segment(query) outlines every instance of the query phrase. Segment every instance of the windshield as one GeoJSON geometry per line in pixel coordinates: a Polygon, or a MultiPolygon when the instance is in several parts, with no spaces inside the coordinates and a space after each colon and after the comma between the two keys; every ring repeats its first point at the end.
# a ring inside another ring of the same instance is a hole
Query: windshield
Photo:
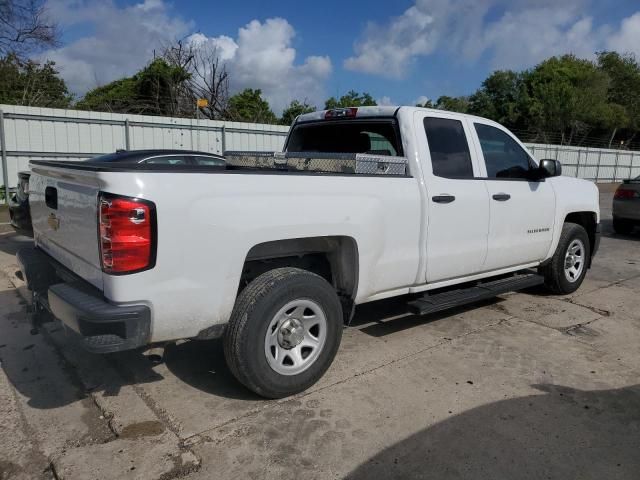
{"type": "Polygon", "coordinates": [[[390,156],[402,156],[402,150],[394,119],[385,119],[383,120],[370,120],[326,121],[295,125],[289,137],[286,147],[286,151],[291,152],[355,153],[365,153],[390,156]]]}

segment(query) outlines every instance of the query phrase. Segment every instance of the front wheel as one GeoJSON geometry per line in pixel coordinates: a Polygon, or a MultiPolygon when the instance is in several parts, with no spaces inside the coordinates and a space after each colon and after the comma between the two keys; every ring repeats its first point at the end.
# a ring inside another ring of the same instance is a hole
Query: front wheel
{"type": "Polygon", "coordinates": [[[586,274],[588,262],[590,258],[590,245],[587,233],[581,225],[566,222],[563,227],[556,251],[548,264],[540,268],[540,272],[544,277],[547,288],[557,294],[567,294],[572,293],[578,289],[582,283],[586,274]]]}
{"type": "Polygon", "coordinates": [[[277,268],[261,275],[247,286],[238,297],[225,334],[224,349],[227,363],[234,376],[246,387],[262,396],[270,398],[282,398],[307,389],[321,377],[332,363],[340,344],[343,329],[341,304],[333,287],[321,277],[311,272],[296,268],[277,268]]]}

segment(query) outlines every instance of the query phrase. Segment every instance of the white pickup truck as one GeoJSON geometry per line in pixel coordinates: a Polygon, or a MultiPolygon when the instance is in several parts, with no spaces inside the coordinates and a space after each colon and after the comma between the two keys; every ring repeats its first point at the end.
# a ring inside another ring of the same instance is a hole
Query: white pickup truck
{"type": "Polygon", "coordinates": [[[35,244],[16,255],[37,306],[50,312],[80,337],[87,350],[107,353],[180,339],[208,339],[224,335],[224,350],[229,367],[240,382],[260,395],[276,398],[302,391],[316,382],[331,364],[339,346],[344,325],[349,323],[357,304],[404,295],[410,312],[424,314],[544,283],[552,293],[567,294],[579,288],[599,244],[599,208],[597,187],[588,181],[561,176],[561,165],[555,160],[536,161],[512,133],[495,122],[472,116],[414,107],[368,107],[320,111],[297,117],[281,153],[228,153],[225,166],[130,165],[86,162],[31,161],[30,199],[35,244]]]}

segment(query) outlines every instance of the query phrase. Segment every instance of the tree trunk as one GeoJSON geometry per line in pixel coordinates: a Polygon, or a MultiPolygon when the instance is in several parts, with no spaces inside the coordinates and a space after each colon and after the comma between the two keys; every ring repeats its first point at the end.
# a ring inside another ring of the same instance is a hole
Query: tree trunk
{"type": "Polygon", "coordinates": [[[578,146],[582,146],[588,135],[591,131],[589,128],[585,128],[585,133],[580,140],[577,145],[578,146]]]}
{"type": "Polygon", "coordinates": [[[572,145],[573,138],[575,130],[575,128],[572,124],[570,131],[569,139],[567,145],[572,145]]]}
{"type": "Polygon", "coordinates": [[[612,143],[617,132],[617,126],[613,131],[609,141],[608,148],[611,148],[612,143]]]}
{"type": "Polygon", "coordinates": [[[627,139],[624,143],[628,149],[631,143],[635,138],[636,137],[638,132],[637,131],[633,131],[635,132],[631,135],[631,137],[627,139]]]}

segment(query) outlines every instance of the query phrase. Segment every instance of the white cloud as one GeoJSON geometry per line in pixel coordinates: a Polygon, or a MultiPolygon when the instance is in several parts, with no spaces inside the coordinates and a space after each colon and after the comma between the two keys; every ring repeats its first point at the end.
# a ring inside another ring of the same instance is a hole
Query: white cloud
{"type": "Polygon", "coordinates": [[[355,55],[345,60],[344,65],[347,69],[397,78],[405,77],[413,62],[418,58],[434,53],[438,50],[446,47],[449,52],[455,52],[460,56],[465,46],[464,39],[477,37],[481,33],[482,19],[489,9],[491,0],[416,0],[415,4],[409,8],[400,16],[391,18],[387,25],[371,23],[366,28],[363,37],[354,45],[355,55]]]}
{"type": "Polygon", "coordinates": [[[347,69],[371,73],[385,73],[391,76],[399,76],[413,57],[431,53],[435,45],[435,29],[433,28],[434,18],[416,6],[412,6],[400,16],[393,18],[388,27],[381,27],[373,23],[369,24],[366,30],[364,41],[356,43],[355,49],[357,55],[346,59],[345,65],[347,69]]]}
{"type": "Polygon", "coordinates": [[[429,97],[425,96],[419,96],[419,97],[412,101],[411,104],[412,105],[423,105],[431,100],[429,97]]]}
{"type": "Polygon", "coordinates": [[[608,49],[618,51],[622,53],[634,53],[640,58],[640,11],[622,21],[620,29],[609,37],[607,43],[608,49]]]}
{"type": "Polygon", "coordinates": [[[123,8],[118,7],[111,1],[89,0],[51,0],[46,4],[50,13],[63,27],[80,26],[91,26],[92,34],[73,41],[66,45],[43,53],[41,57],[53,59],[59,68],[62,76],[66,81],[72,91],[81,94],[94,87],[105,84],[115,79],[135,73],[153,57],[154,49],[160,49],[166,44],[189,33],[194,28],[191,23],[171,14],[166,4],[161,0],[148,0],[123,8]]]}
{"type": "Polygon", "coordinates": [[[208,45],[211,49],[215,49],[220,60],[226,62],[234,57],[238,48],[237,43],[230,37],[224,35],[214,38],[210,38],[203,34],[198,32],[191,35],[186,38],[186,43],[194,45],[196,47],[204,47],[208,45]]]}
{"type": "Polygon", "coordinates": [[[347,69],[396,78],[406,77],[415,60],[441,51],[456,61],[476,61],[481,58],[487,59],[493,68],[521,68],[530,66],[552,55],[570,53],[589,58],[598,50],[606,48],[638,52],[640,48],[640,12],[624,20],[618,29],[610,24],[595,28],[593,19],[585,13],[589,11],[588,0],[575,0],[568,2],[549,0],[417,0],[400,16],[391,18],[386,25],[369,24],[360,39],[354,46],[354,55],[345,60],[344,65],[347,69]]]}
{"type": "Polygon", "coordinates": [[[382,106],[394,106],[398,104],[392,100],[389,96],[384,96],[376,100],[377,105],[382,106]]]}
{"type": "Polygon", "coordinates": [[[193,33],[195,25],[173,14],[167,0],[145,0],[131,6],[119,7],[111,0],[49,0],[47,7],[50,13],[63,27],[90,26],[93,32],[62,47],[45,52],[42,57],[54,60],[71,90],[78,94],[136,72],[153,58],[153,54],[177,39],[187,37],[187,41],[197,44],[209,43],[216,48],[221,61],[225,63],[229,72],[232,92],[247,88],[259,88],[278,114],[293,98],[319,104],[323,101],[325,82],[332,72],[331,60],[326,56],[310,56],[296,64],[296,51],[292,44],[295,33],[294,28],[283,18],[272,18],[262,22],[254,20],[239,29],[236,39],[225,35],[209,37],[202,33],[193,33]]]}
{"type": "Polygon", "coordinates": [[[530,66],[551,56],[572,53],[580,57],[587,58],[593,57],[601,42],[600,32],[594,29],[592,18],[580,16],[573,8],[561,4],[557,6],[540,8],[531,8],[516,12],[507,12],[498,21],[488,24],[478,45],[482,51],[489,51],[491,55],[491,66],[495,68],[521,68],[530,66]]]}
{"type": "Polygon", "coordinates": [[[236,40],[225,36],[207,37],[199,33],[190,36],[189,40],[200,44],[208,42],[217,48],[221,59],[225,62],[230,75],[231,89],[237,91],[247,88],[260,88],[276,113],[280,113],[292,99],[305,100],[313,104],[321,104],[324,94],[324,83],[332,71],[332,64],[328,56],[309,56],[300,64],[296,64],[296,50],[291,46],[295,33],[294,28],[283,18],[272,18],[262,22],[255,20],[240,28],[236,40]]]}

